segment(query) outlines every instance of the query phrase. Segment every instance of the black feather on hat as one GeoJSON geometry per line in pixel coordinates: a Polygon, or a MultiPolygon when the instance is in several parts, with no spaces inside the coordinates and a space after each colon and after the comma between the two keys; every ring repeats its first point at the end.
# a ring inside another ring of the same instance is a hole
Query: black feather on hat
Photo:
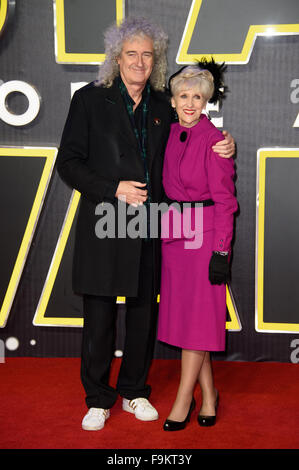
{"type": "Polygon", "coordinates": [[[221,64],[216,63],[212,57],[210,60],[203,58],[194,64],[190,64],[183,67],[175,73],[169,78],[168,85],[168,91],[170,94],[170,83],[173,78],[177,75],[181,73],[184,69],[191,65],[196,65],[202,70],[207,70],[213,75],[214,83],[214,91],[213,95],[209,101],[209,102],[214,104],[218,101],[221,103],[224,98],[228,90],[228,87],[224,85],[223,79],[223,75],[227,68],[224,62],[221,64]]]}

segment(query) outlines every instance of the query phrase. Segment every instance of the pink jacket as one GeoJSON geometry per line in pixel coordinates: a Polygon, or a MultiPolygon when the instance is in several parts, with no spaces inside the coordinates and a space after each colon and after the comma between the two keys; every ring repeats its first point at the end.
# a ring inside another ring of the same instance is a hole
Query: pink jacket
{"type": "MultiPolygon", "coordinates": [[[[212,206],[204,207],[203,211],[202,232],[214,229],[214,236],[213,251],[229,251],[233,233],[233,215],[238,206],[235,194],[234,175],[235,175],[233,158],[226,159],[221,157],[212,150],[213,145],[224,138],[221,132],[203,114],[198,124],[191,128],[182,127],[179,123],[172,124],[165,155],[163,173],[163,184],[166,195],[171,199],[181,201],[198,201],[211,199],[216,203],[212,206]],[[186,133],[184,142],[180,137],[183,131],[186,133]]],[[[162,220],[162,239],[163,237],[163,218],[162,220]]],[[[195,209],[191,209],[194,214],[195,209]]]]}

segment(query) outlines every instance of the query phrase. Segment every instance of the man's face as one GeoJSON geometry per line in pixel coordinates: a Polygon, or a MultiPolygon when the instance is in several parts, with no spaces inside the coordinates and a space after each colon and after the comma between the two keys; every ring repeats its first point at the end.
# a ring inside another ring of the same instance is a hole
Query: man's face
{"type": "Polygon", "coordinates": [[[135,37],[129,40],[124,41],[122,50],[120,56],[117,60],[119,66],[121,78],[126,86],[135,86],[133,85],[145,86],[146,83],[152,71],[154,63],[154,58],[153,43],[151,39],[147,37],[135,37]]]}

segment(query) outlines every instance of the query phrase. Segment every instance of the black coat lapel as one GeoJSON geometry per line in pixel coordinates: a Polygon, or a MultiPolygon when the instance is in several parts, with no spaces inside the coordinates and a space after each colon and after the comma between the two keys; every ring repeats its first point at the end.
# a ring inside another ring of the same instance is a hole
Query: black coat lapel
{"type": "MultiPolygon", "coordinates": [[[[111,87],[106,89],[105,102],[105,115],[107,118],[107,122],[111,123],[111,131],[116,137],[118,141],[125,140],[126,144],[136,151],[139,156],[140,152],[137,140],[132,127],[129,116],[116,81],[115,81],[111,87]]],[[[165,101],[158,96],[154,90],[151,90],[151,94],[149,106],[147,130],[148,132],[148,142],[147,146],[148,150],[148,169],[150,173],[153,161],[162,141],[160,140],[165,139],[165,129],[169,124],[169,117],[164,113],[168,113],[168,109],[165,105],[165,101]]],[[[140,164],[142,163],[140,159],[140,164]]]]}
{"type": "Polygon", "coordinates": [[[108,89],[105,99],[105,103],[107,116],[107,121],[111,123],[116,134],[120,134],[121,138],[126,140],[128,144],[132,146],[138,150],[138,143],[135,136],[125,105],[116,82],[108,89]]]}
{"type": "Polygon", "coordinates": [[[158,149],[161,143],[161,139],[165,137],[164,135],[165,131],[165,126],[169,124],[166,122],[165,109],[165,102],[163,102],[156,97],[154,91],[152,91],[150,102],[148,120],[148,148],[149,170],[150,170],[155,156],[158,149]]]}

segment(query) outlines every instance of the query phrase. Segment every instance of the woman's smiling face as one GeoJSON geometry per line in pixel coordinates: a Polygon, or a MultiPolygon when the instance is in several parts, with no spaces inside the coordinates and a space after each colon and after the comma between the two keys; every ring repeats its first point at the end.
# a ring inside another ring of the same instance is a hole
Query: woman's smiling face
{"type": "Polygon", "coordinates": [[[177,91],[177,92],[171,99],[172,106],[176,109],[180,124],[185,127],[192,127],[198,123],[200,119],[201,114],[207,103],[207,100],[203,96],[198,87],[192,87],[194,88],[185,89],[183,88],[177,91]]]}

